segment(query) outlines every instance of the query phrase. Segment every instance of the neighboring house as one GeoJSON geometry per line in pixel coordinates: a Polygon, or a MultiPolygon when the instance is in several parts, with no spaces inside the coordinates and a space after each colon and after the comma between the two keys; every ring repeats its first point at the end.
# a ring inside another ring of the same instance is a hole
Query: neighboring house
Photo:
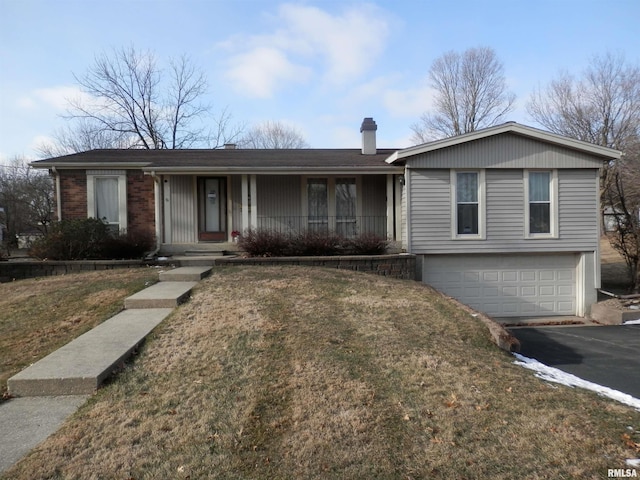
{"type": "Polygon", "coordinates": [[[422,280],[476,308],[493,316],[584,315],[595,300],[599,283],[598,170],[603,161],[619,158],[619,152],[512,123],[402,150],[381,150],[376,147],[376,123],[366,117],[361,127],[362,149],[253,150],[229,148],[217,150],[96,150],[34,162],[33,167],[49,168],[55,178],[58,219],[90,217],[103,218],[115,228],[155,234],[160,250],[173,253],[203,242],[230,242],[233,232],[252,228],[267,228],[282,231],[334,231],[346,237],[369,231],[397,242],[420,259],[422,280]]]}

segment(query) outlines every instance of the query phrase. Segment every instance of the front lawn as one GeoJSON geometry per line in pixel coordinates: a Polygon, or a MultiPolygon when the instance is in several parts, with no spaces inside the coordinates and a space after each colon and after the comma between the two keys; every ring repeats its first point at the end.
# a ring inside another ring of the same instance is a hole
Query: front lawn
{"type": "Polygon", "coordinates": [[[607,469],[626,468],[625,459],[638,457],[640,412],[588,392],[542,382],[531,372],[513,364],[514,357],[491,344],[485,325],[424,285],[345,271],[298,267],[231,267],[215,269],[211,277],[199,283],[190,302],[178,308],[150,337],[138,357],[116,379],[96,394],[73,418],[5,475],[12,479],[338,479],[506,479],[607,478],[607,469]]]}
{"type": "Polygon", "coordinates": [[[114,315],[123,308],[124,298],[144,288],[146,284],[155,283],[158,279],[158,271],[148,268],[122,269],[83,273],[24,280],[0,284],[0,398],[6,396],[6,384],[8,379],[24,368],[33,363],[114,315]]]}

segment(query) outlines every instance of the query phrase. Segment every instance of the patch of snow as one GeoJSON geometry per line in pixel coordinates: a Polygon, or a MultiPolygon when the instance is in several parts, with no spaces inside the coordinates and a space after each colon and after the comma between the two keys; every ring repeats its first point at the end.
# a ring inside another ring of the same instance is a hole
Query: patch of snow
{"type": "Polygon", "coordinates": [[[640,319],[636,319],[638,320],[629,320],[624,322],[623,325],[640,325],[640,319]]]}
{"type": "Polygon", "coordinates": [[[638,459],[627,459],[626,462],[627,465],[633,467],[640,467],[640,458],[638,459]]]}
{"type": "Polygon", "coordinates": [[[160,261],[169,260],[169,257],[164,257],[165,256],[161,257],[159,257],[156,259],[160,261]]]}
{"type": "Polygon", "coordinates": [[[536,377],[546,381],[563,384],[572,387],[577,387],[593,391],[600,395],[617,401],[624,404],[632,407],[640,411],[640,400],[628,394],[584,380],[574,375],[565,372],[553,367],[550,367],[534,359],[528,358],[516,353],[512,354],[518,359],[514,363],[535,372],[536,377]]]}

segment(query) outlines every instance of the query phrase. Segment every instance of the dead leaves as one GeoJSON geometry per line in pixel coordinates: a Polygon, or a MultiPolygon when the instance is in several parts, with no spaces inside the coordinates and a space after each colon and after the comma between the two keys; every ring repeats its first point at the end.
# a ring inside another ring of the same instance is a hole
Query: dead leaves
{"type": "Polygon", "coordinates": [[[632,436],[626,433],[625,433],[621,436],[623,441],[626,446],[632,449],[637,453],[640,453],[640,442],[636,442],[632,437],[632,436]]]}

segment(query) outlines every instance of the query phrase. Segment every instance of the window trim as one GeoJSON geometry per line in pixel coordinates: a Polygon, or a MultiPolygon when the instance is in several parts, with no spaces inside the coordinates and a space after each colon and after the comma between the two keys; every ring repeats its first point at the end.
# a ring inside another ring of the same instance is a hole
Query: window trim
{"type": "Polygon", "coordinates": [[[525,239],[541,239],[558,238],[558,173],[557,169],[526,169],[523,176],[524,190],[524,233],[525,239]],[[551,172],[549,189],[550,202],[550,231],[547,233],[534,233],[530,232],[530,207],[529,184],[529,172],[551,172]]]}
{"type": "Polygon", "coordinates": [[[486,194],[485,169],[450,169],[451,211],[451,238],[454,240],[486,240],[486,194]],[[457,173],[476,173],[478,176],[478,234],[458,234],[457,193],[457,173]]]}
{"type": "Polygon", "coordinates": [[[87,173],[87,218],[97,218],[95,194],[95,182],[97,178],[118,178],[118,198],[119,218],[118,229],[121,231],[126,231],[128,226],[127,209],[127,180],[126,171],[116,170],[103,171],[97,170],[89,170],[87,173]]]}

